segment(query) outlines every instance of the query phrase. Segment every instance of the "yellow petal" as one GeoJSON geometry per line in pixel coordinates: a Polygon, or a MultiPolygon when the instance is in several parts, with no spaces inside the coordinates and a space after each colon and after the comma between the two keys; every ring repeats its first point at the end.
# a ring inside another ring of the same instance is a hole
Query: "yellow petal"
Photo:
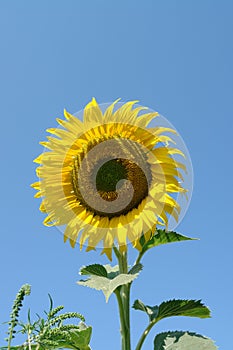
{"type": "Polygon", "coordinates": [[[70,243],[73,249],[75,247],[79,231],[79,229],[77,227],[77,220],[76,218],[72,220],[67,225],[64,234],[64,239],[69,239],[70,243]]]}
{"type": "Polygon", "coordinates": [[[93,127],[97,125],[99,125],[103,123],[103,115],[101,110],[97,102],[94,97],[93,97],[92,101],[87,104],[84,110],[84,122],[87,127],[93,127]]]}
{"type": "Polygon", "coordinates": [[[41,182],[36,182],[32,184],[31,183],[31,187],[35,189],[36,190],[40,190],[40,188],[41,182]]]}
{"type": "Polygon", "coordinates": [[[34,198],[39,198],[43,196],[44,196],[44,191],[41,191],[37,192],[34,196],[34,198]]]}
{"type": "Polygon", "coordinates": [[[135,118],[131,118],[131,111],[134,104],[138,102],[138,101],[134,100],[136,101],[130,101],[124,104],[119,108],[118,108],[114,114],[115,121],[119,123],[127,123],[125,124],[132,122],[132,124],[135,118]]]}
{"type": "Polygon", "coordinates": [[[124,246],[125,246],[127,242],[126,243],[127,237],[127,229],[124,227],[118,227],[116,235],[117,235],[117,239],[118,241],[119,247],[124,246]]]}
{"type": "Polygon", "coordinates": [[[40,209],[41,212],[46,213],[46,209],[44,201],[42,201],[42,202],[39,209],[40,209]]]}
{"type": "Polygon", "coordinates": [[[177,135],[177,134],[176,130],[172,129],[173,128],[161,127],[156,127],[154,128],[150,128],[150,132],[154,134],[155,135],[160,135],[161,133],[168,132],[172,133],[177,135]]]}
{"type": "MultiPolygon", "coordinates": [[[[76,117],[69,113],[64,109],[64,115],[67,120],[74,126],[77,133],[82,133],[84,130],[83,123],[76,117]]],[[[74,130],[73,127],[72,130],[74,130]]],[[[68,125],[70,124],[65,124],[68,125]]]]}
{"type": "Polygon", "coordinates": [[[120,101],[120,97],[119,99],[115,100],[106,110],[104,114],[104,121],[105,123],[114,122],[115,120],[113,114],[114,116],[113,112],[114,106],[120,101]]]}
{"type": "Polygon", "coordinates": [[[48,215],[43,222],[44,225],[49,227],[57,225],[56,224],[56,222],[54,220],[53,215],[48,215]]]}
{"type": "Polygon", "coordinates": [[[188,191],[180,186],[175,185],[177,184],[168,183],[167,185],[166,183],[166,189],[168,192],[175,193],[179,192],[181,193],[185,193],[188,191]]]}
{"type": "Polygon", "coordinates": [[[159,113],[157,112],[152,112],[154,113],[150,113],[144,114],[142,115],[137,118],[136,123],[139,127],[143,128],[147,127],[147,126],[153,119],[159,115],[159,113]]]}
{"type": "Polygon", "coordinates": [[[124,245],[120,245],[119,248],[120,252],[122,253],[127,251],[127,245],[126,244],[124,245]]]}
{"type": "Polygon", "coordinates": [[[112,248],[103,248],[102,253],[101,251],[101,255],[105,254],[111,262],[112,260],[112,248]]]}

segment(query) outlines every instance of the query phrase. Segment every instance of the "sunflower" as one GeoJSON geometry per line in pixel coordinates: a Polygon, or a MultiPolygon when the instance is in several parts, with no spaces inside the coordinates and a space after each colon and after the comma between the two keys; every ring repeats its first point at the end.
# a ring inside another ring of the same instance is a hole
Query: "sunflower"
{"type": "Polygon", "coordinates": [[[169,216],[173,216],[177,221],[180,213],[180,207],[176,199],[177,194],[186,192],[181,183],[183,179],[182,172],[185,168],[184,164],[174,159],[173,154],[184,155],[180,150],[171,146],[173,140],[170,135],[174,134],[175,130],[163,127],[148,127],[149,123],[158,116],[157,112],[144,112],[147,108],[135,105],[136,101],[132,101],[119,105],[118,100],[107,107],[104,113],[94,98],[87,104],[83,112],[83,121],[64,110],[65,120],[57,119],[59,127],[46,130],[53,136],[48,136],[48,141],[40,143],[47,149],[39,157],[34,160],[39,166],[36,171],[40,181],[31,185],[38,191],[34,197],[42,197],[40,210],[48,215],[43,222],[47,226],[61,226],[65,224],[64,241],[69,240],[73,248],[79,239],[81,250],[85,243],[88,251],[94,249],[101,243],[103,248],[102,253],[106,254],[111,261],[112,247],[117,244],[121,252],[126,250],[128,241],[132,243],[134,247],[140,249],[139,239],[143,233],[148,240],[152,229],[158,225],[163,225],[167,227],[169,216]]]}

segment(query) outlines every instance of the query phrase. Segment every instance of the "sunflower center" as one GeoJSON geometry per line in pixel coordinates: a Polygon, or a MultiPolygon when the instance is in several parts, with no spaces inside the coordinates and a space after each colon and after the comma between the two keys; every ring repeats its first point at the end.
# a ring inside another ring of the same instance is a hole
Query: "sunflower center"
{"type": "Polygon", "coordinates": [[[147,197],[152,178],[150,166],[147,160],[147,156],[143,148],[139,144],[126,139],[108,139],[110,140],[90,143],[85,151],[74,160],[71,178],[74,192],[78,202],[88,210],[99,216],[111,218],[126,214],[139,206],[143,199],[147,197]]]}
{"type": "Polygon", "coordinates": [[[119,159],[112,159],[103,164],[98,171],[96,177],[96,185],[97,191],[111,192],[116,190],[116,187],[119,181],[123,179],[127,179],[127,172],[126,167],[121,163],[123,162],[119,159]]]}

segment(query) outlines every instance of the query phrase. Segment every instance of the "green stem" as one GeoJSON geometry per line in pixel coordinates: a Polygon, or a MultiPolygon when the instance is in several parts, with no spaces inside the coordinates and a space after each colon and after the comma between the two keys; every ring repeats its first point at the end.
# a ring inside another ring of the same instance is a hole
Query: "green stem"
{"type": "Polygon", "coordinates": [[[130,290],[131,284],[128,284],[122,287],[125,287],[125,296],[126,294],[125,303],[125,313],[126,321],[127,339],[127,350],[130,350],[131,348],[130,331],[130,290]]]}
{"type": "Polygon", "coordinates": [[[150,322],[149,324],[144,331],[141,337],[142,338],[140,338],[135,350],[141,350],[143,344],[145,340],[145,339],[153,326],[154,326],[155,323],[154,322],[150,322]]]}
{"type": "Polygon", "coordinates": [[[140,252],[135,262],[135,265],[140,263],[142,256],[143,258],[144,253],[140,252]]]}
{"type": "Polygon", "coordinates": [[[7,349],[10,350],[11,348],[11,342],[13,337],[13,333],[15,325],[15,321],[13,320],[11,321],[9,322],[11,322],[11,326],[9,335],[8,340],[8,345],[7,349]]]}
{"type": "MultiPolygon", "coordinates": [[[[122,350],[131,350],[130,333],[130,284],[125,284],[127,285],[122,285],[115,293],[117,297],[119,309],[121,326],[122,348],[122,350]]],[[[119,268],[119,272],[122,273],[126,274],[128,273],[128,269],[127,252],[120,253],[118,249],[116,248],[115,247],[114,251],[118,260],[119,268]]]]}
{"type": "Polygon", "coordinates": [[[31,350],[32,350],[31,343],[31,339],[30,335],[31,333],[30,326],[29,324],[28,335],[28,349],[31,350]]]}
{"type": "Polygon", "coordinates": [[[119,289],[116,289],[115,292],[117,299],[119,311],[120,317],[120,324],[121,330],[120,328],[122,343],[122,350],[126,350],[125,345],[126,332],[125,321],[124,308],[121,297],[119,289]]]}

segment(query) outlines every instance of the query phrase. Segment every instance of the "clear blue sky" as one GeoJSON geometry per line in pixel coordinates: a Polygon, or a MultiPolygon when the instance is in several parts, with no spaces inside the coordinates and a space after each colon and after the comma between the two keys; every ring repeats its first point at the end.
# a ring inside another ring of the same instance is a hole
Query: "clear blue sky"
{"type": "MultiPolygon", "coordinates": [[[[35,312],[41,312],[48,304],[47,292],[51,293],[56,305],[65,304],[67,311],[79,311],[85,315],[87,323],[93,326],[92,350],[112,349],[118,350],[120,346],[115,300],[113,296],[107,306],[102,294],[77,285],[79,266],[96,262],[107,263],[106,259],[97,253],[80,252],[63,243],[63,237],[56,228],[47,228],[42,225],[43,216],[38,210],[39,200],[34,199],[30,184],[36,180],[35,167],[32,161],[42,150],[39,141],[44,140],[46,135],[45,129],[56,126],[55,118],[62,116],[64,106],[70,112],[77,112],[94,96],[101,102],[109,102],[121,96],[123,100],[138,99],[140,103],[159,111],[179,130],[191,154],[195,174],[194,192],[189,211],[177,230],[181,233],[200,238],[200,241],[182,243],[164,246],[151,251],[144,259],[144,271],[134,285],[132,299],[141,298],[145,303],[153,305],[170,298],[201,298],[212,310],[213,319],[172,318],[161,321],[146,342],[145,349],[152,349],[151,341],[158,331],[179,329],[195,331],[213,338],[222,350],[230,350],[232,342],[233,307],[232,299],[233,289],[232,269],[233,265],[232,204],[232,166],[233,60],[233,2],[229,0],[169,0],[125,1],[87,0],[42,0],[38,1],[22,0],[0,0],[0,39],[1,161],[1,229],[0,274],[0,322],[7,321],[10,306],[19,287],[26,282],[32,285],[32,293],[25,303],[35,312]]],[[[134,341],[148,321],[143,314],[132,310],[133,333],[134,341]]],[[[4,334],[3,326],[0,335],[2,346],[4,334]]]]}

